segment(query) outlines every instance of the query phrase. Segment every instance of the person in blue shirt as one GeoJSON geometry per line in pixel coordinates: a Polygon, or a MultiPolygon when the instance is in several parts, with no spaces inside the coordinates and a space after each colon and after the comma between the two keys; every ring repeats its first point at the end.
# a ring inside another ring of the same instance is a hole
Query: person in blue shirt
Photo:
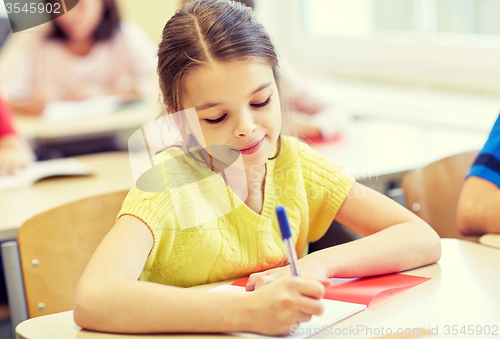
{"type": "Polygon", "coordinates": [[[457,211],[457,219],[459,231],[463,234],[468,235],[490,233],[500,233],[500,124],[500,114],[495,123],[485,144],[479,153],[468,174],[464,185],[462,189],[457,211]]]}

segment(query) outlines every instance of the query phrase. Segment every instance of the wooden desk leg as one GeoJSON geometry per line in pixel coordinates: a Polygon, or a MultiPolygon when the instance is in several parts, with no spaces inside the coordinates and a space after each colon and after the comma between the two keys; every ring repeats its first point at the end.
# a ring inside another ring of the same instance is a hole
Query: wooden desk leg
{"type": "Polygon", "coordinates": [[[10,311],[12,328],[14,334],[16,326],[23,321],[28,319],[28,315],[26,301],[24,286],[17,241],[9,241],[1,244],[1,248],[4,271],[6,283],[9,307],[10,311]]]}

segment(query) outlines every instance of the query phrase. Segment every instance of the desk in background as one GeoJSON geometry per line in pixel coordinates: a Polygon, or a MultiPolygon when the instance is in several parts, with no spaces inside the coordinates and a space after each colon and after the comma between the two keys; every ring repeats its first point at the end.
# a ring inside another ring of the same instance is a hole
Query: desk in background
{"type": "Polygon", "coordinates": [[[331,161],[342,168],[349,174],[365,185],[384,193],[387,189],[388,182],[401,180],[405,172],[422,167],[434,161],[456,154],[481,149],[488,135],[486,132],[466,131],[418,126],[404,123],[370,120],[356,120],[337,142],[312,145],[314,149],[331,161]]]}
{"type": "Polygon", "coordinates": [[[134,183],[131,171],[128,152],[115,152],[113,153],[103,153],[76,157],[90,168],[94,172],[92,176],[72,177],[60,177],[44,179],[36,183],[31,187],[22,189],[0,192],[0,241],[16,238],[18,229],[26,220],[35,215],[64,204],[92,196],[101,194],[130,189],[134,183]]]}
{"type": "Polygon", "coordinates": [[[54,121],[48,121],[40,116],[30,116],[16,115],[15,123],[18,130],[29,139],[47,141],[63,139],[73,139],[82,138],[94,135],[99,135],[131,130],[137,130],[149,122],[153,119],[150,108],[145,104],[136,104],[102,116],[96,116],[83,119],[73,119],[54,121]]]}
{"type": "Polygon", "coordinates": [[[489,132],[498,116],[500,107],[500,99],[499,95],[460,90],[442,89],[432,86],[403,86],[395,84],[348,79],[333,79],[325,75],[312,78],[309,84],[312,91],[321,96],[327,101],[334,100],[334,103],[348,109],[354,117],[404,122],[414,126],[430,126],[444,128],[451,128],[463,130],[489,132]]]}
{"type": "MultiPolygon", "coordinates": [[[[399,328],[406,329],[422,328],[436,334],[436,328],[440,338],[458,338],[450,334],[446,335],[447,325],[451,333],[454,324],[459,332],[463,326],[473,325],[475,330],[478,325],[484,330],[487,325],[491,331],[493,326],[499,327],[496,333],[500,333],[500,272],[500,250],[461,240],[451,239],[442,239],[442,257],[439,263],[405,272],[412,275],[432,277],[430,281],[380,299],[366,310],[352,316],[334,325],[329,333],[360,326],[369,327],[374,331],[371,335],[368,331],[358,332],[356,336],[335,336],[343,338],[368,338],[377,336],[376,329],[380,332],[383,325],[385,335],[389,327],[394,334],[399,328]]],[[[76,338],[80,339],[119,338],[186,338],[190,337],[207,338],[207,335],[132,335],[105,334],[82,330],[74,323],[72,311],[30,319],[20,324],[15,330],[19,338],[41,339],[76,338]]],[[[207,290],[221,283],[196,287],[207,290]]],[[[222,338],[221,334],[208,337],[222,338]]],[[[476,338],[481,336],[470,336],[470,338],[476,338]]],[[[495,337],[490,335],[484,338],[495,337]]]]}
{"type": "Polygon", "coordinates": [[[16,128],[29,140],[39,159],[44,160],[61,157],[69,157],[100,152],[121,151],[127,150],[128,138],[132,133],[153,120],[156,110],[152,104],[148,105],[146,103],[136,102],[114,111],[112,107],[107,107],[111,110],[100,112],[96,115],[91,114],[84,118],[78,116],[70,118],[59,117],[50,119],[39,116],[16,115],[16,128]]]}

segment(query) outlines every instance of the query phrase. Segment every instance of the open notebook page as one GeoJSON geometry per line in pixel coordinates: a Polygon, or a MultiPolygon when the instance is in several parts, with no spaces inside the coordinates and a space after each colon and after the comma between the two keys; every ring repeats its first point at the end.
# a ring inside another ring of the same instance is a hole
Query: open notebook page
{"type": "MultiPolygon", "coordinates": [[[[366,305],[332,300],[322,299],[324,310],[323,314],[320,316],[313,316],[309,322],[301,323],[299,327],[291,326],[290,335],[286,336],[277,336],[276,338],[289,338],[300,339],[309,337],[316,334],[334,324],[354,314],[366,309],[366,305]]],[[[251,292],[246,292],[244,287],[229,285],[221,285],[209,291],[214,292],[253,293],[251,292]]],[[[273,338],[275,337],[252,333],[240,332],[233,332],[229,334],[250,338],[273,338]]]]}
{"type": "Polygon", "coordinates": [[[65,158],[63,159],[57,159],[35,162],[25,169],[18,171],[15,175],[11,176],[8,175],[0,177],[0,191],[23,188],[31,186],[37,181],[43,178],[54,176],[85,175],[91,174],[92,172],[86,165],[77,159],[71,158],[65,158]]]}

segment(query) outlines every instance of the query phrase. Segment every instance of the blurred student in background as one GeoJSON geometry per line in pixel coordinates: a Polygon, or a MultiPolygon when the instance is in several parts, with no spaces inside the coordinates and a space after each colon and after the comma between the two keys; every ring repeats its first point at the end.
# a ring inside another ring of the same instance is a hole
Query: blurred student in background
{"type": "Polygon", "coordinates": [[[467,235],[490,233],[500,233],[500,124],[500,115],[492,128],[488,139],[473,164],[468,174],[460,196],[457,215],[458,225],[460,232],[467,235]]]}
{"type": "Polygon", "coordinates": [[[285,58],[281,58],[280,65],[284,79],[284,92],[285,100],[290,109],[294,122],[303,138],[314,140],[325,140],[337,136],[342,133],[347,129],[349,122],[349,118],[347,110],[342,106],[334,105],[313,93],[309,87],[305,85],[305,80],[293,67],[285,58]]]}
{"type": "Polygon", "coordinates": [[[26,167],[34,160],[34,156],[27,142],[17,135],[12,125],[12,115],[10,110],[6,103],[0,99],[0,176],[16,174],[15,172],[26,167]]]}
{"type": "MultiPolygon", "coordinates": [[[[284,100],[293,119],[300,136],[306,139],[315,140],[325,140],[336,136],[345,131],[349,123],[349,117],[345,108],[335,105],[314,94],[305,84],[305,80],[282,55],[280,58],[280,67],[283,80],[283,92],[284,100]]],[[[254,0],[232,0],[244,4],[253,10],[255,6],[254,0]]],[[[193,0],[180,0],[179,7],[193,0]]]]}
{"type": "Polygon", "coordinates": [[[96,96],[119,95],[126,101],[141,99],[146,100],[153,99],[157,93],[156,62],[156,48],[145,32],[132,22],[121,22],[116,0],[81,0],[72,10],[50,22],[47,32],[30,36],[13,34],[3,47],[0,71],[0,89],[15,112],[32,115],[40,114],[50,102],[61,100],[78,100],[96,96]]]}

